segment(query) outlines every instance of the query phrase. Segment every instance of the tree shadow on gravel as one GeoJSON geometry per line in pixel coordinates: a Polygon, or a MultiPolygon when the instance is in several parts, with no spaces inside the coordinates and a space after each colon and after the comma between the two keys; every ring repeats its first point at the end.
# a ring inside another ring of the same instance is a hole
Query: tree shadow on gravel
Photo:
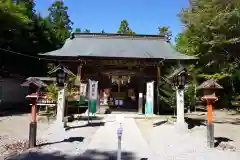
{"type": "Polygon", "coordinates": [[[43,146],[55,144],[59,143],[68,142],[70,143],[75,142],[83,142],[84,138],[85,137],[70,137],[61,141],[56,142],[52,142],[44,143],[37,145],[37,147],[42,147],[43,146]]]}
{"type": "MultiPolygon", "coordinates": [[[[203,118],[185,118],[186,123],[190,124],[189,125],[189,129],[191,129],[195,127],[196,126],[202,126],[200,125],[206,126],[206,124],[207,120],[203,118]]],[[[229,124],[236,125],[240,125],[240,119],[238,118],[229,118],[227,119],[213,119],[213,123],[216,124],[229,124]]]]}
{"type": "Polygon", "coordinates": [[[11,104],[7,105],[1,104],[0,111],[0,117],[16,116],[26,114],[31,113],[31,107],[28,105],[20,103],[16,104],[11,104]]]}
{"type": "Polygon", "coordinates": [[[230,139],[225,137],[216,137],[214,138],[215,140],[214,146],[217,147],[223,142],[229,142],[234,141],[230,139]]]}
{"type": "Polygon", "coordinates": [[[185,120],[188,125],[188,129],[191,129],[195,127],[196,126],[206,126],[205,121],[204,119],[197,119],[189,118],[185,118],[185,120]]]}
{"type": "Polygon", "coordinates": [[[237,119],[221,120],[222,121],[214,121],[214,123],[223,124],[229,124],[236,125],[240,125],[240,119],[237,118],[237,119]]]}
{"type": "MultiPolygon", "coordinates": [[[[72,156],[60,153],[60,152],[47,153],[43,153],[35,151],[30,151],[26,153],[24,153],[7,158],[6,160],[117,160],[117,156],[116,158],[117,152],[115,151],[108,151],[110,152],[104,151],[92,150],[88,150],[86,151],[80,155],[76,156],[72,156]]],[[[135,154],[131,152],[122,152],[122,156],[121,158],[125,160],[135,160],[136,158],[135,154]]]]}

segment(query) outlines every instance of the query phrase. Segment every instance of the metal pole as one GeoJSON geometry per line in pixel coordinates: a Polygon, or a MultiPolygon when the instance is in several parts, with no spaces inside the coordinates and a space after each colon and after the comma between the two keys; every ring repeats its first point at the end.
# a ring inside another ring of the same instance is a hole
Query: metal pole
{"type": "Polygon", "coordinates": [[[120,129],[119,127],[117,131],[118,141],[118,145],[117,156],[117,160],[121,160],[121,146],[122,132],[122,126],[120,122],[120,129]]]}
{"type": "Polygon", "coordinates": [[[29,126],[29,148],[32,148],[36,146],[36,140],[37,132],[37,128],[36,113],[36,99],[34,99],[36,98],[32,99],[32,105],[31,112],[32,120],[29,126]]]}
{"type": "Polygon", "coordinates": [[[207,144],[209,148],[214,148],[214,127],[212,123],[212,105],[210,102],[208,105],[208,117],[207,132],[207,144]]]}
{"type": "Polygon", "coordinates": [[[117,156],[117,160],[121,160],[121,136],[118,136],[118,147],[117,156]]]}

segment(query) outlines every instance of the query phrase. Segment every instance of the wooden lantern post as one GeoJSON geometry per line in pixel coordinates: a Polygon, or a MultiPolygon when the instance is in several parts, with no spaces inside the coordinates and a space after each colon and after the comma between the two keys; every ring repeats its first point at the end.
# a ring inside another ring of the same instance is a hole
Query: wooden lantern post
{"type": "Polygon", "coordinates": [[[218,84],[215,80],[211,79],[202,83],[198,88],[199,89],[203,89],[204,93],[203,97],[201,99],[202,101],[207,103],[207,109],[208,113],[207,120],[207,146],[210,148],[214,148],[214,132],[213,117],[212,115],[213,111],[213,105],[217,100],[218,102],[218,97],[216,96],[214,91],[217,89],[222,89],[223,87],[218,84]]]}
{"type": "Polygon", "coordinates": [[[41,87],[45,86],[47,85],[38,79],[33,78],[29,77],[27,81],[22,84],[21,86],[25,87],[29,87],[29,94],[25,97],[30,100],[32,106],[31,109],[31,121],[29,127],[29,148],[32,148],[36,146],[37,128],[37,121],[36,117],[37,113],[37,107],[38,91],[41,87]]]}
{"type": "Polygon", "coordinates": [[[204,95],[201,99],[202,101],[207,102],[207,107],[208,115],[207,120],[208,118],[207,123],[207,144],[209,148],[214,148],[214,126],[212,122],[213,117],[212,114],[212,107],[213,103],[217,101],[218,99],[215,94],[215,93],[211,95],[204,95]]]}
{"type": "Polygon", "coordinates": [[[31,121],[29,127],[29,148],[32,148],[36,146],[37,129],[37,123],[36,119],[37,109],[36,104],[38,97],[37,91],[36,93],[33,93],[26,96],[26,98],[30,99],[32,105],[31,110],[31,121]]]}

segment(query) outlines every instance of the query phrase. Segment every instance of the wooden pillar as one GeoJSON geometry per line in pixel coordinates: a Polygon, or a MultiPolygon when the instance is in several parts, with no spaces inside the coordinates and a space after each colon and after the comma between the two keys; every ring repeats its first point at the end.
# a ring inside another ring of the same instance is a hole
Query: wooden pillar
{"type": "MultiPolygon", "coordinates": [[[[85,61],[80,60],[79,67],[78,65],[77,77],[79,81],[78,84],[79,82],[79,103],[81,106],[84,102],[84,95],[82,95],[82,91],[83,93],[81,86],[81,81],[83,77],[82,74],[82,70],[84,62],[85,61]]],[[[78,111],[79,113],[79,110],[78,111]]]]}
{"type": "Polygon", "coordinates": [[[160,95],[159,90],[161,78],[161,69],[159,64],[157,67],[157,100],[156,98],[157,102],[157,115],[161,114],[160,113],[160,100],[159,102],[160,98],[160,95]]]}
{"type": "Polygon", "coordinates": [[[121,81],[119,79],[117,83],[118,87],[118,93],[120,93],[121,83],[121,81]]]}
{"type": "Polygon", "coordinates": [[[100,100],[101,96],[100,98],[101,94],[101,89],[102,91],[101,87],[102,79],[101,70],[102,66],[97,66],[98,70],[97,71],[98,79],[97,77],[98,81],[98,85],[97,98],[97,113],[100,114],[101,113],[100,108],[100,100]]]}
{"type": "Polygon", "coordinates": [[[142,74],[143,68],[140,68],[140,73],[137,78],[138,80],[138,110],[139,114],[142,114],[143,113],[143,109],[145,104],[144,102],[143,95],[145,95],[144,91],[144,87],[146,87],[145,84],[145,79],[143,79],[143,72],[142,74]]]}
{"type": "MultiPolygon", "coordinates": [[[[32,104],[31,111],[31,121],[29,127],[29,148],[32,148],[36,146],[37,129],[37,122],[36,118],[37,110],[36,106],[37,104],[37,97],[35,98],[31,97],[33,98],[30,98],[32,104]]],[[[38,95],[38,87],[36,90],[36,95],[38,95]]]]}
{"type": "Polygon", "coordinates": [[[80,85],[79,89],[80,95],[81,93],[81,85],[82,71],[82,63],[80,63],[80,65],[78,67],[78,73],[77,74],[79,78],[79,87],[80,85]]]}

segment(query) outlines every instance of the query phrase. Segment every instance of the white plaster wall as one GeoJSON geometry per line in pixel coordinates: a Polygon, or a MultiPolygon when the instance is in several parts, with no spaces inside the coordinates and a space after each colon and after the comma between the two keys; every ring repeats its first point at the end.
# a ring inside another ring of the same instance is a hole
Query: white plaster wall
{"type": "Polygon", "coordinates": [[[24,102],[25,98],[25,91],[23,87],[21,85],[23,82],[23,80],[10,78],[0,78],[0,103],[4,104],[13,103],[20,103],[24,102]]]}

